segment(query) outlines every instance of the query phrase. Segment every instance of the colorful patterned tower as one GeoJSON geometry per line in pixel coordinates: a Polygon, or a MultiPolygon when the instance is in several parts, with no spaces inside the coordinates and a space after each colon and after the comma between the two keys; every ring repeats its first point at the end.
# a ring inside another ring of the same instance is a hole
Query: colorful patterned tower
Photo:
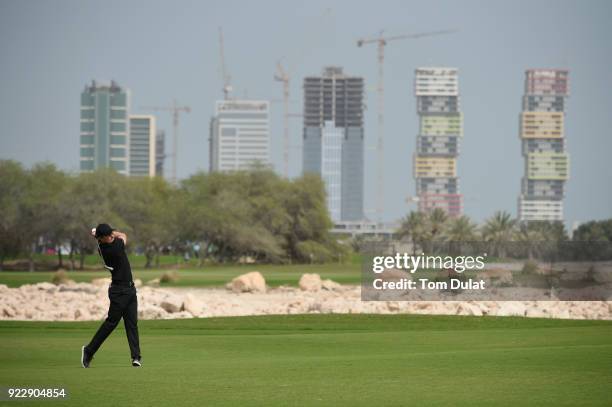
{"type": "Polygon", "coordinates": [[[420,119],[419,133],[417,137],[417,147],[414,159],[414,176],[416,180],[416,192],[418,199],[418,209],[422,212],[429,212],[436,208],[441,208],[450,216],[454,217],[462,215],[462,196],[459,192],[459,181],[457,175],[456,162],[459,152],[460,139],[462,135],[462,115],[459,109],[458,77],[456,68],[434,68],[427,67],[415,69],[415,93],[417,100],[417,113],[420,119]]]}
{"type": "Polygon", "coordinates": [[[522,143],[522,154],[525,159],[525,171],[518,206],[520,221],[563,221],[563,211],[564,185],[569,176],[569,157],[565,150],[564,124],[565,112],[565,99],[568,95],[568,71],[555,69],[531,69],[526,71],[525,86],[525,94],[523,98],[523,111],[520,118],[520,136],[522,143]]]}

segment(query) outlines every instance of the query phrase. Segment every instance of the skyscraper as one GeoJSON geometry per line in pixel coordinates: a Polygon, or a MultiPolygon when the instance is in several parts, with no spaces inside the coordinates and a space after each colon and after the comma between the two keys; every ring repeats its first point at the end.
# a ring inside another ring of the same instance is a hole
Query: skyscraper
{"type": "Polygon", "coordinates": [[[155,176],[156,158],[156,121],[154,116],[150,115],[129,115],[130,130],[129,143],[130,160],[129,158],[130,168],[129,176],[155,176]]]}
{"type": "Polygon", "coordinates": [[[463,131],[463,119],[459,104],[458,73],[456,68],[425,67],[415,69],[415,93],[417,100],[417,112],[420,121],[416,152],[414,158],[414,175],[416,182],[416,193],[418,200],[418,210],[422,212],[429,212],[436,208],[442,209],[450,216],[456,217],[462,215],[462,196],[459,192],[459,183],[456,160],[460,150],[460,141],[463,131]]]}
{"type": "Polygon", "coordinates": [[[162,130],[158,130],[156,136],[156,142],[155,147],[156,145],[155,162],[155,175],[160,177],[164,177],[164,172],[165,150],[165,132],[162,130]]]}
{"type": "Polygon", "coordinates": [[[216,102],[215,114],[210,123],[209,155],[210,163],[210,171],[230,171],[249,169],[256,163],[260,163],[266,166],[271,166],[270,155],[269,101],[257,100],[224,100],[216,102]]]}
{"type": "Polygon", "coordinates": [[[364,83],[363,78],[345,75],[341,67],[325,67],[321,76],[305,77],[304,86],[303,173],[313,172],[320,175],[324,181],[327,195],[327,204],[333,222],[363,220],[364,144],[363,111],[363,99],[364,83]]]}
{"type": "Polygon", "coordinates": [[[520,118],[520,136],[522,144],[522,154],[525,160],[525,174],[522,180],[521,191],[518,204],[519,220],[524,221],[563,221],[563,211],[564,185],[569,176],[569,156],[565,150],[564,117],[565,99],[568,95],[568,71],[555,69],[531,69],[526,71],[525,82],[525,93],[523,99],[523,111],[520,118]]]}
{"type": "Polygon", "coordinates": [[[97,83],[93,80],[91,85],[87,86],[81,94],[80,121],[80,171],[92,171],[101,167],[110,167],[125,175],[129,174],[129,132],[128,125],[129,103],[129,91],[119,86],[113,81],[109,83],[97,83]]]}

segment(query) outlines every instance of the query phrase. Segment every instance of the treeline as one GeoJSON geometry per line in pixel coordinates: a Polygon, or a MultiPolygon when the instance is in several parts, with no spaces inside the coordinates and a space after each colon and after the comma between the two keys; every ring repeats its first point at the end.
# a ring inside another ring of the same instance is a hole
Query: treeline
{"type": "Polygon", "coordinates": [[[398,238],[413,242],[416,248],[429,252],[435,251],[456,252],[468,252],[487,251],[498,258],[538,258],[550,260],[612,260],[612,219],[588,222],[579,226],[570,238],[562,222],[540,221],[520,222],[504,211],[499,211],[479,225],[466,216],[450,219],[443,210],[437,209],[428,214],[413,211],[403,219],[397,234],[398,238]]]}
{"type": "MultiPolygon", "coordinates": [[[[15,161],[3,160],[0,164],[0,266],[8,259],[27,256],[32,270],[34,254],[46,247],[69,247],[70,259],[78,258],[82,269],[85,255],[94,252],[96,241],[88,234],[91,228],[102,221],[129,234],[130,248],[146,254],[148,268],[155,264],[155,258],[163,251],[182,253],[197,247],[199,259],[217,262],[233,262],[247,258],[252,261],[274,263],[303,262],[327,262],[345,258],[349,248],[333,239],[329,233],[331,222],[326,208],[324,185],[319,177],[306,175],[294,180],[287,180],[264,168],[232,173],[197,173],[175,186],[160,178],[139,178],[122,176],[111,170],[101,170],[71,176],[46,162],[27,169],[15,161]]],[[[62,264],[62,251],[58,249],[59,263],[62,264]]]]}

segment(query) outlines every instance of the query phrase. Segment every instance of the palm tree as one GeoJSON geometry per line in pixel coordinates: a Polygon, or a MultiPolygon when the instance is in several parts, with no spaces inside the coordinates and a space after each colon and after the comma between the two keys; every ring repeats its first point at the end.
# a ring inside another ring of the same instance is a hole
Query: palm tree
{"type": "Polygon", "coordinates": [[[399,238],[406,238],[412,241],[413,249],[413,253],[416,253],[416,245],[422,245],[425,240],[427,240],[427,220],[425,214],[421,212],[416,212],[412,211],[409,215],[406,216],[402,222],[400,227],[397,232],[399,238]]]}
{"type": "Polygon", "coordinates": [[[445,211],[439,208],[436,208],[427,215],[427,237],[423,249],[428,252],[434,253],[439,251],[443,245],[442,243],[446,241],[446,235],[449,218],[445,211]]]}
{"type": "Polygon", "coordinates": [[[523,244],[526,248],[529,260],[532,260],[534,256],[534,252],[538,251],[536,247],[540,243],[545,239],[544,235],[536,223],[530,222],[520,224],[519,229],[516,234],[516,239],[523,244]]]}
{"type": "Polygon", "coordinates": [[[450,242],[452,252],[460,253],[462,250],[463,243],[468,242],[474,242],[477,238],[477,234],[478,226],[467,217],[466,215],[453,219],[450,223],[450,225],[447,231],[447,237],[450,242]]]}
{"type": "Polygon", "coordinates": [[[448,220],[448,215],[440,208],[436,208],[429,214],[428,219],[429,227],[432,241],[444,239],[446,232],[448,220]]]}
{"type": "Polygon", "coordinates": [[[505,243],[513,240],[515,231],[516,222],[507,211],[497,211],[493,216],[486,221],[482,231],[483,238],[484,240],[492,243],[492,249],[498,256],[503,258],[506,254],[505,247],[505,243]]]}

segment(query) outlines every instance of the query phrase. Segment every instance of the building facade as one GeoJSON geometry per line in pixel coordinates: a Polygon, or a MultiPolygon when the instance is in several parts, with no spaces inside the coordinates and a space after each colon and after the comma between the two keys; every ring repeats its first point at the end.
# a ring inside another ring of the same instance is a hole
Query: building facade
{"type": "Polygon", "coordinates": [[[568,71],[555,69],[532,69],[526,71],[525,82],[525,93],[523,97],[523,110],[520,116],[520,135],[522,146],[522,152],[525,162],[525,173],[521,185],[521,193],[518,200],[519,221],[563,221],[563,203],[565,184],[569,177],[569,156],[565,149],[565,99],[568,95],[568,71]]]}
{"type": "Polygon", "coordinates": [[[210,171],[228,171],[245,170],[251,168],[258,163],[267,166],[271,166],[270,149],[269,102],[261,100],[225,100],[216,102],[215,114],[210,123],[209,153],[210,171]]]}
{"type": "Polygon", "coordinates": [[[129,141],[130,149],[129,147],[130,156],[129,160],[130,170],[129,172],[130,176],[144,176],[153,177],[156,173],[156,120],[154,116],[150,115],[129,115],[130,132],[129,141]]]}
{"type": "Polygon", "coordinates": [[[162,130],[158,130],[156,135],[155,154],[155,175],[160,177],[164,177],[164,164],[166,156],[165,153],[165,132],[162,130]]]}
{"type": "Polygon", "coordinates": [[[416,193],[419,211],[428,213],[436,208],[444,210],[449,216],[456,217],[462,215],[462,196],[459,191],[459,179],[457,175],[457,158],[460,152],[460,141],[463,134],[463,118],[460,108],[458,80],[458,72],[456,68],[424,67],[415,70],[415,93],[417,101],[417,113],[419,117],[419,132],[417,136],[416,152],[413,158],[413,172],[416,182],[416,193]]]}
{"type": "Polygon", "coordinates": [[[341,67],[325,67],[321,76],[306,77],[303,84],[304,94],[303,163],[303,173],[317,173],[324,180],[327,196],[327,205],[333,222],[348,221],[360,221],[364,219],[363,205],[364,193],[364,139],[363,116],[363,99],[364,83],[363,78],[345,75],[341,67]]]}
{"type": "Polygon", "coordinates": [[[99,83],[92,81],[91,85],[86,86],[81,94],[80,113],[80,171],[85,172],[104,167],[110,167],[125,175],[129,174],[130,169],[129,138],[129,125],[128,121],[129,109],[129,90],[121,87],[113,81],[109,83],[99,83]]]}

